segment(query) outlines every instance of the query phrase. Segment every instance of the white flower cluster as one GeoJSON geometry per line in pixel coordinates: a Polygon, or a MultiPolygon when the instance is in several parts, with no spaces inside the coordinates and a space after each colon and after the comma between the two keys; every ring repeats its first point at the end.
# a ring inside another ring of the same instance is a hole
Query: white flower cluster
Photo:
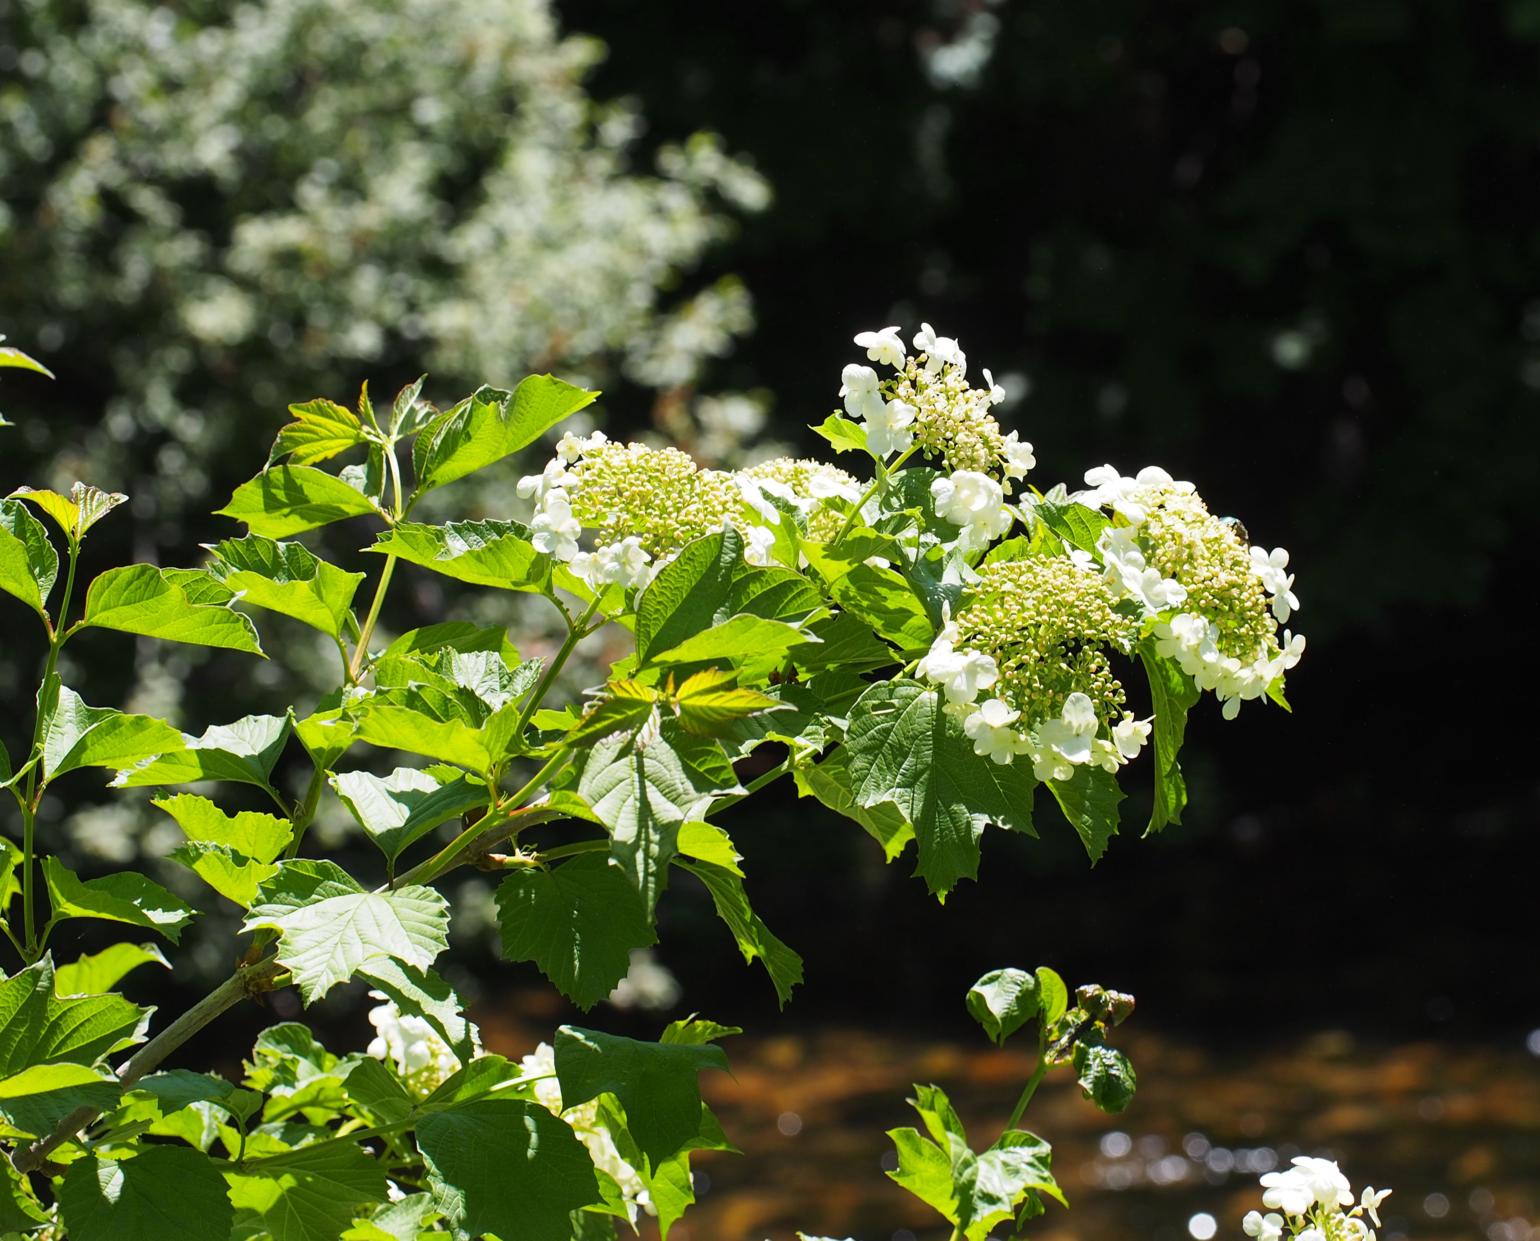
{"type": "Polygon", "coordinates": [[[1016,432],[1003,435],[991,412],[1007,395],[986,368],[983,373],[986,386],[979,390],[966,383],[967,358],[956,339],[938,335],[927,322],[912,340],[916,355],[908,355],[896,325],[857,334],[853,342],[865,350],[868,360],[897,372],[885,380],[870,366],[854,363],[843,368],[840,392],[847,414],[865,425],[869,450],[879,459],[910,452],[916,443],[929,454],[942,456],[951,469],[999,473],[1002,496],[1036,464],[1031,444],[1019,440],[1016,432]]]}
{"type": "Polygon", "coordinates": [[[949,621],[916,667],[915,676],[939,687],[949,710],[961,719],[965,735],[974,742],[974,752],[1004,766],[1020,755],[1028,755],[1039,781],[1072,779],[1075,767],[1090,762],[1113,772],[1139,754],[1151,734],[1151,723],[1128,714],[1110,729],[1111,738],[1098,737],[1100,722],[1092,699],[1083,691],[1067,695],[1060,716],[1022,724],[1022,711],[1001,697],[978,698],[1001,679],[995,658],[974,648],[955,649],[959,638],[957,626],[949,621]]]}
{"type": "Polygon", "coordinates": [[[1086,472],[1087,489],[1072,497],[1084,505],[1111,510],[1113,521],[1096,543],[1107,585],[1114,598],[1132,600],[1151,623],[1162,655],[1173,658],[1201,689],[1211,691],[1222,701],[1225,718],[1235,718],[1243,701],[1262,698],[1303,656],[1305,638],[1285,630],[1280,639],[1274,628],[1300,607],[1286,550],[1247,547],[1232,525],[1212,516],[1190,482],[1178,481],[1160,467],[1146,467],[1130,478],[1108,464],[1086,472]]]}
{"type": "Polygon", "coordinates": [[[368,1056],[393,1063],[398,1075],[406,1086],[419,1097],[425,1097],[461,1068],[461,1062],[448,1045],[426,1020],[418,1016],[401,1013],[394,1003],[380,992],[370,991],[370,997],[383,1001],[368,1012],[368,1019],[377,1033],[366,1049],[368,1056]]]}
{"type": "Polygon", "coordinates": [[[1263,1204],[1270,1212],[1250,1211],[1242,1222],[1246,1236],[1264,1241],[1375,1241],[1375,1228],[1382,1226],[1377,1210],[1392,1190],[1366,1187],[1355,1203],[1350,1183],[1335,1162],[1317,1157],[1296,1157],[1287,1171],[1272,1173],[1262,1176],[1263,1204]],[[1363,1221],[1366,1215],[1373,1227],[1363,1221]]]}
{"type": "Polygon", "coordinates": [[[563,1109],[561,1091],[556,1075],[553,1046],[543,1042],[520,1062],[523,1077],[531,1082],[536,1101],[571,1127],[588,1152],[596,1168],[610,1176],[621,1191],[630,1222],[635,1227],[639,1210],[655,1216],[657,1212],[638,1170],[622,1157],[608,1129],[599,1123],[597,1101],[593,1100],[569,1109],[563,1109]]]}
{"type": "Polygon", "coordinates": [[[642,547],[640,538],[633,534],[584,552],[579,546],[582,525],[573,512],[570,491],[581,481],[571,468],[585,454],[609,442],[602,431],[581,437],[568,432],[558,443],[555,455],[540,474],[523,477],[515,488],[519,497],[533,500],[535,507],[530,523],[533,545],[540,551],[568,564],[572,572],[596,591],[617,583],[630,588],[645,585],[652,575],[652,556],[642,547]]]}

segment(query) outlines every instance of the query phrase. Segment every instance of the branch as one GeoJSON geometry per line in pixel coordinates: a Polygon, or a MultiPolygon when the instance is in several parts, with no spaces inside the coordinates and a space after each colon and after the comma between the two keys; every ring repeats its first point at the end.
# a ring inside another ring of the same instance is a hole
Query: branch
{"type": "MultiPolygon", "coordinates": [[[[234,974],[148,1042],[117,1071],[122,1087],[128,1088],[155,1069],[174,1051],[200,1030],[243,999],[262,991],[278,971],[276,960],[269,958],[256,964],[238,968],[234,974]]],[[[39,1168],[59,1145],[71,1139],[101,1115],[100,1109],[80,1108],[66,1116],[52,1132],[16,1153],[12,1161],[17,1172],[24,1175],[39,1168]]]]}

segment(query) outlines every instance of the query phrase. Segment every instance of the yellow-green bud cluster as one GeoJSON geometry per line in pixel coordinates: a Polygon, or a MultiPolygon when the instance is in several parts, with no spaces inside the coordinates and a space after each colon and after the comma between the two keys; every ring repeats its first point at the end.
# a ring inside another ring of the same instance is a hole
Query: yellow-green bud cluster
{"type": "Polygon", "coordinates": [[[1109,725],[1121,716],[1126,693],[1110,666],[1109,650],[1129,654],[1138,637],[1138,620],[1118,613],[1099,573],[1058,556],[1035,556],[983,565],[980,579],[953,620],[957,649],[974,649],[995,659],[1000,677],[990,692],[1021,712],[1025,727],[1059,716],[1068,697],[1077,691],[1090,697],[1101,723],[1109,725]]]}
{"type": "Polygon", "coordinates": [[[795,496],[799,508],[806,515],[808,537],[823,543],[834,538],[845,520],[845,514],[825,501],[838,496],[853,505],[859,501],[863,488],[854,476],[839,468],[817,460],[781,457],[755,465],[739,472],[737,476],[761,483],[779,484],[795,496]]]}
{"type": "Polygon", "coordinates": [[[603,442],[589,447],[569,468],[576,481],[567,487],[572,513],[584,528],[597,531],[600,544],[635,535],[651,557],[668,557],[693,540],[721,529],[725,521],[737,518],[743,503],[729,473],[700,469],[689,455],[674,448],[652,448],[636,443],[603,442]]]}
{"type": "Polygon", "coordinates": [[[960,369],[949,364],[932,373],[927,366],[925,354],[907,359],[904,368],[883,386],[890,388],[891,397],[914,408],[913,438],[927,456],[942,458],[949,471],[968,470],[1003,477],[1007,466],[1006,438],[990,411],[994,401],[989,390],[971,388],[960,369]]]}
{"type": "Polygon", "coordinates": [[[1200,614],[1218,627],[1217,646],[1222,653],[1245,661],[1274,658],[1279,652],[1277,629],[1262,583],[1254,571],[1249,548],[1233,526],[1212,515],[1196,491],[1180,485],[1166,485],[1138,496],[1147,516],[1139,531],[1151,566],[1182,584],[1188,594],[1181,610],[1200,614]]]}

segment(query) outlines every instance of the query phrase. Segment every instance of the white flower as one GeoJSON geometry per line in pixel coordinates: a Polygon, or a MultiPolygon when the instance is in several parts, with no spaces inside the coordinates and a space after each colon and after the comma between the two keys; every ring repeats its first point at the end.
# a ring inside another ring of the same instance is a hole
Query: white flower
{"type": "Polygon", "coordinates": [[[1279,593],[1289,560],[1289,554],[1285,548],[1275,548],[1270,553],[1259,547],[1253,546],[1249,549],[1253,572],[1261,581],[1265,590],[1270,594],[1279,593]]]}
{"type": "Polygon", "coordinates": [[[582,528],[572,512],[566,492],[558,489],[547,492],[531,522],[533,534],[531,541],[540,552],[553,555],[558,560],[569,561],[578,554],[579,546],[577,540],[582,528]]]}
{"type": "Polygon", "coordinates": [[[1389,1189],[1376,1191],[1370,1186],[1366,1186],[1362,1193],[1360,1201],[1360,1209],[1366,1212],[1376,1227],[1382,1226],[1378,1213],[1378,1208],[1393,1191],[1389,1189]]]}
{"type": "Polygon", "coordinates": [[[839,394],[844,400],[846,410],[853,418],[864,419],[873,412],[882,410],[883,401],[878,387],[879,381],[877,374],[872,368],[858,364],[851,364],[844,367],[842,373],[842,383],[839,394]]]}
{"type": "Polygon", "coordinates": [[[1326,1234],[1321,1229],[1314,1227],[1310,1227],[1297,1234],[1293,1241],[1328,1241],[1326,1234]]]}
{"type": "Polygon", "coordinates": [[[744,558],[747,563],[761,566],[770,564],[772,560],[771,554],[776,538],[775,530],[762,526],[754,526],[745,531],[745,541],[744,558]]]}
{"type": "Polygon", "coordinates": [[[1280,1241],[1283,1235],[1284,1221],[1280,1215],[1272,1212],[1265,1216],[1254,1210],[1245,1215],[1242,1226],[1246,1235],[1262,1241],[1280,1241]]]}
{"type": "Polygon", "coordinates": [[[1004,437],[1003,448],[1005,456],[1004,472],[1008,479],[1020,479],[1025,477],[1029,471],[1035,467],[1036,463],[1033,447],[1031,443],[1019,440],[1017,432],[1013,431],[1004,437]]]}
{"type": "Polygon", "coordinates": [[[1147,743],[1152,729],[1151,720],[1138,720],[1130,713],[1126,713],[1121,721],[1112,727],[1112,740],[1119,754],[1130,760],[1136,758],[1147,743]]]}
{"type": "Polygon", "coordinates": [[[460,1060],[427,1021],[420,1017],[402,1013],[381,992],[370,992],[370,997],[383,1001],[368,1012],[368,1018],[377,1033],[366,1049],[366,1054],[382,1061],[392,1061],[398,1073],[412,1089],[427,1094],[460,1068],[460,1060]]]}
{"type": "Polygon", "coordinates": [[[516,483],[516,494],[522,498],[533,498],[538,506],[551,491],[565,489],[577,485],[579,479],[566,468],[565,462],[559,457],[548,462],[541,474],[525,476],[516,483]]]}
{"type": "MultiPolygon", "coordinates": [[[[1098,722],[1091,699],[1084,693],[1077,691],[1067,697],[1059,719],[1051,719],[1041,723],[1036,731],[1038,744],[1066,763],[1076,765],[1088,763],[1095,757],[1092,742],[1098,726],[1098,722]]],[[[1045,754],[1044,761],[1053,762],[1052,758],[1045,754]]],[[[1055,762],[1054,766],[1059,770],[1063,765],[1055,762]]],[[[1065,778],[1057,775],[1049,778],[1065,778]]]]}
{"type": "Polygon", "coordinates": [[[902,369],[906,357],[905,348],[898,334],[899,330],[898,325],[892,325],[877,331],[865,331],[857,334],[854,338],[854,344],[867,350],[867,356],[871,361],[902,369]]]}
{"type": "Polygon", "coordinates": [[[949,476],[939,477],[933,481],[930,488],[938,516],[959,526],[967,526],[985,518],[1003,505],[1004,495],[1000,485],[983,473],[969,470],[960,470],[949,476]]]}
{"type": "Polygon", "coordinates": [[[1027,742],[1011,725],[1019,719],[1020,712],[1012,709],[1001,698],[986,699],[964,722],[964,734],[973,740],[975,753],[989,758],[997,764],[1009,764],[1015,755],[1026,752],[1027,742]]]}
{"type": "Polygon", "coordinates": [[[569,566],[573,573],[596,590],[611,584],[620,584],[630,588],[645,585],[650,578],[650,556],[641,545],[639,536],[628,536],[618,542],[598,547],[592,552],[580,552],[571,559],[569,566]]]}
{"type": "Polygon", "coordinates": [[[1157,613],[1179,605],[1187,599],[1187,589],[1174,579],[1164,578],[1156,568],[1145,567],[1136,576],[1124,578],[1130,592],[1142,602],[1147,612],[1157,613]]]}
{"type": "Polygon", "coordinates": [[[1303,1216],[1311,1206],[1318,1203],[1323,1206],[1347,1206],[1353,1203],[1350,1184],[1335,1162],[1317,1157],[1300,1156],[1293,1159],[1291,1169],[1280,1173],[1272,1173],[1260,1178],[1266,1191],[1263,1198],[1264,1205],[1280,1209],[1289,1215],[1303,1216]]]}
{"type": "Polygon", "coordinates": [[[973,649],[957,652],[954,648],[955,632],[949,624],[938,636],[927,654],[917,664],[915,676],[941,686],[948,702],[957,705],[972,704],[980,691],[991,687],[998,678],[998,667],[994,659],[973,649]]]}
{"type": "Polygon", "coordinates": [[[1309,1184],[1297,1171],[1291,1170],[1266,1174],[1260,1179],[1264,1190],[1263,1203],[1266,1207],[1279,1210],[1290,1216],[1303,1216],[1314,1203],[1314,1195],[1309,1184]]]}
{"type": "Polygon", "coordinates": [[[879,399],[875,407],[868,409],[865,418],[868,448],[877,458],[885,458],[892,453],[905,451],[913,441],[912,425],[917,412],[914,406],[899,400],[883,403],[879,399]]]}
{"type": "Polygon", "coordinates": [[[1006,397],[1005,389],[994,381],[991,371],[986,367],[983,372],[986,385],[988,389],[990,402],[993,406],[1003,402],[1006,397]]]}
{"type": "Polygon", "coordinates": [[[939,372],[944,365],[953,365],[960,375],[966,372],[966,356],[954,338],[936,336],[930,324],[922,322],[922,330],[913,337],[914,348],[927,356],[926,371],[933,375],[939,372]]]}
{"type": "Polygon", "coordinates": [[[595,430],[584,437],[569,431],[562,436],[556,447],[556,458],[564,464],[570,464],[609,441],[604,432],[595,430]]]}

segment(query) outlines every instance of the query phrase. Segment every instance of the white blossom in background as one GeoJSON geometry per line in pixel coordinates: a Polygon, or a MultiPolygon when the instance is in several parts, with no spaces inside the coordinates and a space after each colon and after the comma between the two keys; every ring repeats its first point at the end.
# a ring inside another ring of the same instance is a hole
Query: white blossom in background
{"type": "Polygon", "coordinates": [[[682,988],[677,978],[656,957],[649,948],[631,950],[628,970],[608,997],[608,1002],[617,1008],[647,1011],[665,1011],[674,1007],[682,997],[682,988]]]}
{"type": "MultiPolygon", "coordinates": [[[[425,1097],[461,1067],[461,1062],[433,1027],[421,1017],[402,1013],[382,992],[370,991],[370,997],[382,1002],[370,1010],[367,1018],[377,1033],[365,1051],[369,1056],[393,1064],[399,1077],[418,1097],[425,1097]]],[[[479,1049],[479,1039],[472,1028],[473,1044],[479,1049]]]]}
{"type": "Polygon", "coordinates": [[[1376,1241],[1375,1228],[1382,1226],[1377,1210],[1391,1191],[1366,1187],[1356,1204],[1350,1183],[1333,1160],[1306,1156],[1294,1158],[1290,1168],[1262,1176],[1264,1214],[1252,1209],[1241,1222],[1244,1235],[1261,1241],[1376,1241]]]}

